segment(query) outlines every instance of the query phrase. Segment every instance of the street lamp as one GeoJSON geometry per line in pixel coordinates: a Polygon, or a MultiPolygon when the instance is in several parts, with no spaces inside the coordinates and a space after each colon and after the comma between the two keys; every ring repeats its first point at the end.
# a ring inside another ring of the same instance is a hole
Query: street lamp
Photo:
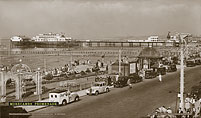
{"type": "Polygon", "coordinates": [[[37,81],[37,87],[36,91],[39,96],[39,101],[41,101],[41,99],[42,89],[41,91],[42,87],[41,89],[42,84],[41,79],[41,74],[40,76],[41,72],[40,74],[40,68],[38,68],[36,74],[37,79],[36,77],[37,81]]]}
{"type": "Polygon", "coordinates": [[[121,73],[121,52],[122,52],[120,48],[119,53],[119,77],[121,73]]]}
{"type": "Polygon", "coordinates": [[[185,42],[185,46],[186,48],[186,44],[187,44],[185,40],[186,37],[188,37],[188,35],[184,37],[181,38],[180,33],[179,36],[178,34],[181,46],[180,50],[181,54],[180,61],[181,59],[180,63],[181,67],[180,70],[181,68],[180,75],[180,95],[179,93],[180,101],[180,105],[179,105],[182,111],[184,111],[184,44],[185,42]]]}

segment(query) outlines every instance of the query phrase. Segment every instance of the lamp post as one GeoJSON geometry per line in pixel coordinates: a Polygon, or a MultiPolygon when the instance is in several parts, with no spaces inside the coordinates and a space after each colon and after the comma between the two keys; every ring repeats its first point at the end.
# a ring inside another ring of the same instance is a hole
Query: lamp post
{"type": "Polygon", "coordinates": [[[37,81],[37,90],[36,88],[37,92],[37,93],[39,97],[39,101],[41,101],[41,96],[42,92],[41,88],[42,90],[41,85],[42,87],[41,83],[42,85],[41,80],[40,69],[39,67],[36,73],[37,81]]]}
{"type": "Polygon", "coordinates": [[[184,44],[185,42],[185,46],[186,48],[186,43],[185,39],[188,35],[184,37],[181,38],[180,34],[179,33],[179,38],[181,46],[180,51],[181,54],[180,57],[181,55],[180,59],[181,57],[180,61],[181,59],[180,63],[181,67],[180,70],[181,68],[180,73],[180,95],[179,93],[180,101],[180,105],[179,105],[182,111],[184,111],[184,44]]]}
{"type": "Polygon", "coordinates": [[[119,76],[121,73],[121,48],[119,51],[119,76]]]}
{"type": "Polygon", "coordinates": [[[18,77],[18,87],[17,85],[18,89],[17,95],[19,96],[16,96],[19,100],[20,98],[21,100],[23,92],[22,89],[23,91],[22,86],[22,78],[23,72],[22,74],[21,70],[17,70],[18,75],[17,73],[18,77]]]}
{"type": "Polygon", "coordinates": [[[1,71],[0,69],[0,74],[1,88],[1,97],[2,97],[7,94],[6,93],[5,90],[6,92],[5,88],[6,89],[5,83],[4,80],[5,82],[4,75],[4,71],[3,73],[4,69],[2,69],[1,71]]]}

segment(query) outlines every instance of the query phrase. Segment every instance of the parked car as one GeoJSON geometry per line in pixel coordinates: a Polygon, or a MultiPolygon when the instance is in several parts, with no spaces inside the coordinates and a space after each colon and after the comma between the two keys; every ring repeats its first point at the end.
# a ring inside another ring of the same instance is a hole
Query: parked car
{"type": "Polygon", "coordinates": [[[165,71],[169,72],[173,72],[177,71],[177,68],[175,64],[171,64],[167,66],[167,70],[165,71]]]}
{"type": "Polygon", "coordinates": [[[131,79],[131,83],[137,83],[142,81],[142,77],[135,73],[136,74],[130,74],[129,77],[131,79]]]}
{"type": "Polygon", "coordinates": [[[65,105],[69,103],[79,101],[79,96],[76,92],[72,92],[71,94],[71,92],[64,89],[63,90],[61,89],[56,89],[53,91],[49,92],[49,102],[58,102],[60,106],[61,105],[65,105]]]}
{"type": "Polygon", "coordinates": [[[157,75],[162,74],[160,75],[165,75],[166,73],[166,68],[164,67],[158,67],[157,70],[157,75]]]}
{"type": "Polygon", "coordinates": [[[193,67],[197,64],[195,64],[195,60],[187,60],[186,62],[186,66],[189,67],[193,67]]]}
{"type": "Polygon", "coordinates": [[[137,74],[132,74],[128,76],[121,76],[117,79],[119,80],[114,82],[114,87],[118,88],[119,87],[123,87],[127,86],[127,82],[129,78],[130,80],[130,82],[133,83],[141,82],[142,81],[142,77],[141,77],[137,74]]]}
{"type": "Polygon", "coordinates": [[[106,91],[106,93],[110,91],[109,86],[106,85],[106,82],[95,82],[93,86],[90,88],[86,90],[87,95],[93,95],[91,94],[97,95],[101,93],[105,93],[106,91]]]}
{"type": "Polygon", "coordinates": [[[157,72],[156,72],[151,69],[149,69],[145,71],[145,79],[151,79],[156,77],[157,76],[157,72]]]}
{"type": "Polygon", "coordinates": [[[123,76],[121,76],[117,79],[119,80],[114,82],[114,87],[117,88],[127,86],[127,84],[128,78],[123,76]]]}

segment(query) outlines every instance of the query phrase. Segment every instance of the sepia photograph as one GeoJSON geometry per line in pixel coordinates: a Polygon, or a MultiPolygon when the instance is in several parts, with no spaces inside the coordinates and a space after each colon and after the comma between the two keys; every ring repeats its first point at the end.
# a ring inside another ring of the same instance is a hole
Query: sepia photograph
{"type": "Polygon", "coordinates": [[[0,0],[0,118],[201,118],[201,0],[0,0]]]}

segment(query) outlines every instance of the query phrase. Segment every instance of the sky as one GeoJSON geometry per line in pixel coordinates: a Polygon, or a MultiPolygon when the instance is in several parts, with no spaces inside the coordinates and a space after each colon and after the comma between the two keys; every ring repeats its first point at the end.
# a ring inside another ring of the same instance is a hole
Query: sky
{"type": "Polygon", "coordinates": [[[0,37],[11,37],[15,35],[25,35],[29,37],[32,37],[41,33],[47,33],[51,32],[56,33],[64,32],[66,36],[81,39],[97,39],[107,37],[121,37],[136,36],[159,35],[167,35],[168,31],[172,33],[182,32],[194,34],[198,35],[201,34],[201,0],[0,0],[0,37]]]}

